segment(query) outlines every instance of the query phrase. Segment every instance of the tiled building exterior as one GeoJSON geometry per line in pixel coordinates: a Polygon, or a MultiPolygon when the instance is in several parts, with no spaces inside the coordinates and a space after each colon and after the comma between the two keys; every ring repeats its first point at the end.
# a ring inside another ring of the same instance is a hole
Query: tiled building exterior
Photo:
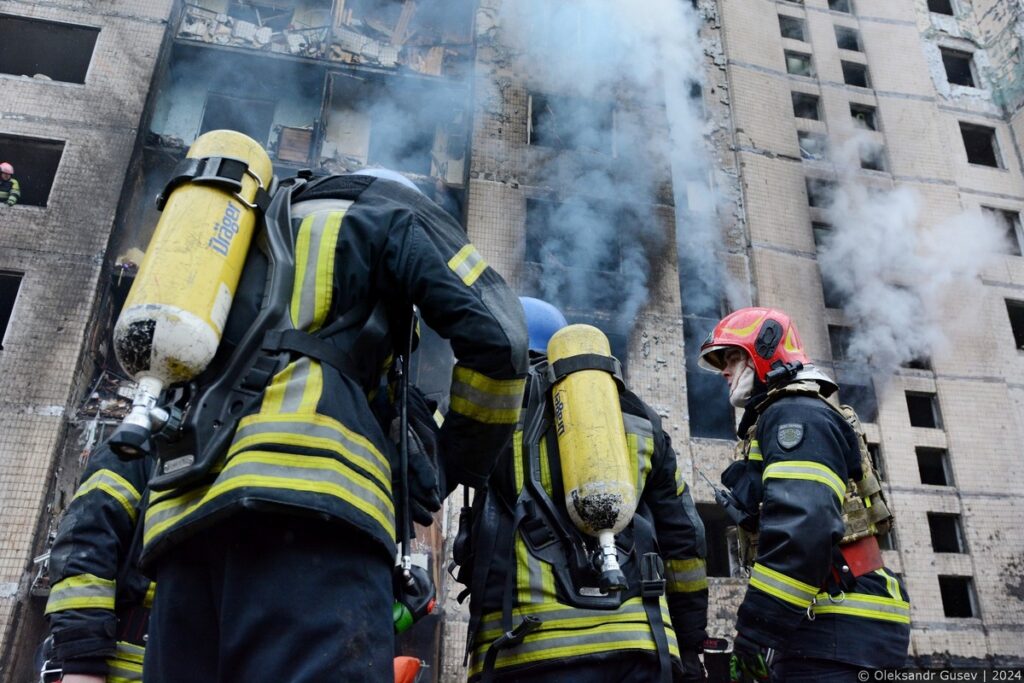
{"type": "MultiPolygon", "coordinates": [[[[948,1],[906,0],[698,0],[705,64],[701,96],[710,172],[702,179],[672,177],[667,159],[652,158],[658,189],[644,202],[656,248],[648,248],[648,301],[628,327],[611,329],[631,386],[661,413],[713,539],[711,633],[731,637],[730,627],[745,581],[733,576],[724,523],[696,469],[715,477],[732,458],[731,414],[718,387],[693,368],[694,351],[725,304],[779,306],[795,316],[810,356],[827,371],[866,385],[855,397],[871,416],[866,429],[886,477],[898,527],[886,563],[905,578],[913,603],[912,654],[928,665],[951,659],[974,665],[1023,657],[1024,585],[1023,475],[1017,465],[1024,401],[1024,320],[1016,319],[1014,301],[1024,302],[1024,258],[1008,252],[987,264],[977,285],[952,292],[943,328],[950,341],[925,363],[866,381],[867,374],[839,348],[849,316],[826,304],[813,226],[827,231],[828,213],[809,204],[807,179],[831,181],[836,171],[814,148],[815,134],[842,141],[854,116],[874,118],[866,135],[885,151],[857,180],[879,188],[912,187],[922,199],[921,225],[931,225],[971,207],[996,208],[1018,233],[1024,194],[1022,163],[1024,68],[1019,62],[1024,10],[1019,0],[948,1]],[[723,304],[695,303],[694,271],[676,240],[711,210],[717,230],[707,250],[728,277],[713,293],[723,304]],[[994,167],[976,143],[993,138],[994,167]]],[[[554,96],[536,74],[522,73],[503,41],[501,0],[466,3],[440,18],[406,9],[413,3],[324,0],[254,3],[290,12],[281,25],[232,1],[97,3],[5,1],[0,7],[0,29],[7,15],[99,28],[83,85],[0,75],[5,94],[0,134],[65,142],[45,207],[21,206],[0,214],[0,273],[21,277],[0,357],[0,505],[3,533],[0,548],[0,679],[13,680],[39,627],[42,599],[29,597],[36,568],[31,562],[66,502],[98,414],[114,421],[89,395],[100,368],[115,369],[104,340],[120,293],[109,276],[145,245],[157,217],[150,201],[185,148],[201,131],[227,123],[265,140],[281,176],[307,166],[338,171],[376,162],[444,182],[448,204],[491,265],[522,293],[538,293],[530,213],[540,205],[588,195],[572,183],[596,158],[536,136],[538,98],[554,96]],[[412,116],[414,135],[382,128],[381,102],[412,116]],[[402,149],[380,141],[404,135],[402,149]]],[[[449,584],[439,680],[459,680],[465,616],[449,584]]],[[[613,106],[646,122],[652,140],[670,134],[664,109],[622,101],[613,106]]],[[[607,325],[615,312],[572,308],[570,317],[607,325]]]]}

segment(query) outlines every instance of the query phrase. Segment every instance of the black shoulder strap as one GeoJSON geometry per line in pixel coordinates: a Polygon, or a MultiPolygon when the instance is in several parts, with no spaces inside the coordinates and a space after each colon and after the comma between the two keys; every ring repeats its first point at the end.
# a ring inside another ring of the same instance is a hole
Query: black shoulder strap
{"type": "Polygon", "coordinates": [[[271,196],[268,191],[266,182],[253,172],[246,161],[228,157],[186,157],[178,163],[170,180],[157,198],[156,209],[162,211],[171,193],[180,186],[186,183],[192,183],[218,186],[231,193],[248,207],[265,213],[270,204],[271,196]],[[240,196],[242,188],[242,179],[248,174],[257,182],[257,188],[252,205],[240,196]]]}

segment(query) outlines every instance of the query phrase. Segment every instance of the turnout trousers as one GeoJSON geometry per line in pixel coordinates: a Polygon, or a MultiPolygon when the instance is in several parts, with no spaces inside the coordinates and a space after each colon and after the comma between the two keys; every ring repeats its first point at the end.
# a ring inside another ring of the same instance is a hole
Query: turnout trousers
{"type": "Polygon", "coordinates": [[[156,578],[159,587],[152,612],[144,670],[145,683],[223,683],[242,681],[250,683],[321,683],[329,681],[393,682],[392,562],[379,544],[345,526],[301,516],[244,511],[192,537],[157,560],[156,578]]]}

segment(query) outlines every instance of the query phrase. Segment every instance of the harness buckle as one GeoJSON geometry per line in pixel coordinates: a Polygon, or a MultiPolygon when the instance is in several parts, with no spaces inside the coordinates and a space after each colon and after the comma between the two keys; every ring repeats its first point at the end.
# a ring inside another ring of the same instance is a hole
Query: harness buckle
{"type": "Polygon", "coordinates": [[[641,597],[646,598],[656,598],[665,594],[666,582],[664,575],[664,562],[658,553],[650,552],[641,556],[640,568],[641,572],[641,597]]]}

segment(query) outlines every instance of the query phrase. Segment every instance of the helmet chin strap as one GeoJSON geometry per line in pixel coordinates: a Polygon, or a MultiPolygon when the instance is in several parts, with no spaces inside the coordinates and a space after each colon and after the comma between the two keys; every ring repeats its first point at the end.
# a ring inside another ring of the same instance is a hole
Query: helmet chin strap
{"type": "Polygon", "coordinates": [[[738,408],[744,406],[752,395],[756,374],[752,363],[748,360],[741,371],[734,376],[729,388],[729,400],[731,405],[738,408]]]}

